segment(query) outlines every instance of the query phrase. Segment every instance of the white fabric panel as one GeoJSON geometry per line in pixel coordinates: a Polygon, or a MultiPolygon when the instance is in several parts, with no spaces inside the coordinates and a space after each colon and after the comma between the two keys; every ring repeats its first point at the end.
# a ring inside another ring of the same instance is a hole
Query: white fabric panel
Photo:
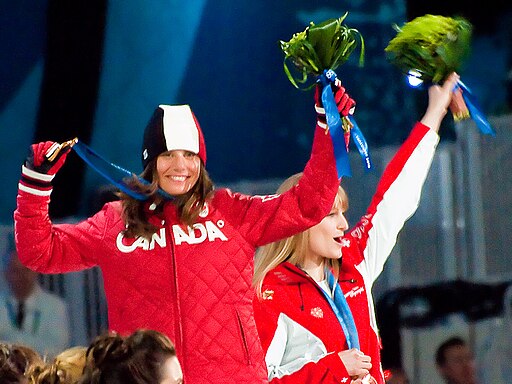
{"type": "Polygon", "coordinates": [[[166,148],[169,150],[186,150],[195,153],[199,153],[199,133],[194,120],[190,107],[187,105],[175,105],[173,106],[165,105],[158,106],[164,110],[163,125],[164,136],[166,143],[166,148]]]}
{"type": "Polygon", "coordinates": [[[275,334],[269,347],[265,358],[269,377],[269,381],[276,377],[280,378],[298,371],[306,364],[310,362],[317,362],[322,358],[327,355],[327,351],[322,341],[316,336],[304,327],[293,320],[281,312],[278,319],[278,323],[275,334]]]}

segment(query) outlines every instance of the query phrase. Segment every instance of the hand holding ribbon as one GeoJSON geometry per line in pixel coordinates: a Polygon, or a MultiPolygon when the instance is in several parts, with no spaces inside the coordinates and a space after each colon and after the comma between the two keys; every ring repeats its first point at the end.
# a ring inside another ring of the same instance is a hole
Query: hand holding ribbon
{"type": "Polygon", "coordinates": [[[341,83],[337,78],[336,73],[332,70],[324,70],[324,73],[319,76],[317,81],[322,85],[321,100],[325,110],[327,128],[333,142],[334,151],[338,173],[338,177],[351,176],[351,172],[348,154],[348,147],[351,136],[363,160],[364,165],[367,170],[371,169],[371,162],[367,143],[353,116],[353,109],[355,102],[347,109],[346,105],[339,106],[336,99],[331,84],[339,87],[341,83]]]}

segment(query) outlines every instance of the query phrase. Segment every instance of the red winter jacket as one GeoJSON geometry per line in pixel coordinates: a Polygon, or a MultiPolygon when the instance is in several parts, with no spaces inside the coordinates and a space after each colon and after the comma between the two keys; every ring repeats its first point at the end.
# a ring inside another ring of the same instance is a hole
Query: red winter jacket
{"type": "MultiPolygon", "coordinates": [[[[371,289],[373,284],[381,272],[386,261],[406,220],[416,211],[425,179],[428,173],[439,138],[437,134],[421,123],[417,123],[409,136],[384,171],[368,210],[355,227],[346,233],[342,241],[342,263],[338,282],[351,309],[358,332],[361,351],[372,358],[371,374],[379,384],[384,384],[380,353],[381,346],[377,326],[371,289]]],[[[337,353],[347,348],[344,333],[335,315],[316,282],[295,266],[285,262],[267,274],[262,285],[263,299],[254,298],[255,319],[265,354],[270,378],[272,383],[349,383],[350,379],[337,353]]]]}
{"type": "Polygon", "coordinates": [[[30,268],[42,273],[58,273],[80,270],[98,265],[102,271],[108,306],[109,327],[126,335],[140,328],[154,329],[167,334],[175,344],[187,384],[200,383],[267,383],[266,368],[253,316],[252,297],[253,256],[256,247],[302,231],[320,221],[331,208],[339,183],[336,171],[331,138],[317,126],[311,156],[305,168],[303,178],[297,187],[281,195],[263,196],[246,196],[223,189],[217,191],[192,229],[186,229],[179,225],[174,205],[168,202],[161,216],[149,219],[160,228],[149,242],[142,238],[132,239],[123,237],[124,224],[120,202],[107,203],[99,213],[79,224],[53,224],[48,217],[49,198],[19,190],[14,218],[17,247],[21,261],[30,268]]]}

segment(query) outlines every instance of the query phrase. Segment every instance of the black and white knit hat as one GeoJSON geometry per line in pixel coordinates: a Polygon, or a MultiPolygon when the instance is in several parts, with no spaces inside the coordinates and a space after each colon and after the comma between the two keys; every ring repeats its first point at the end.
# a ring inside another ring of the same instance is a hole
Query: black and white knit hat
{"type": "Polygon", "coordinates": [[[154,112],[145,129],[144,134],[141,158],[144,170],[149,162],[154,159],[162,153],[173,150],[186,150],[194,153],[198,155],[204,164],[206,164],[206,151],[203,134],[196,118],[189,105],[159,105],[154,112]]]}

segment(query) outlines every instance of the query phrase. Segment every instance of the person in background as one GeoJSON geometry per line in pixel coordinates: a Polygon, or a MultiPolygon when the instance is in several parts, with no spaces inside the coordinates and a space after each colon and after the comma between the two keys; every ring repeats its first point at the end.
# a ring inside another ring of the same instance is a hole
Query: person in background
{"type": "Polygon", "coordinates": [[[385,378],[385,383],[388,384],[410,384],[410,381],[408,376],[405,370],[401,367],[393,367],[388,369],[387,368],[384,372],[385,378]]]}
{"type": "MultiPolygon", "coordinates": [[[[351,231],[344,214],[348,208],[348,198],[341,185],[329,214],[318,224],[299,234],[259,248],[256,256],[253,284],[257,290],[253,300],[256,323],[265,354],[269,380],[273,383],[363,383],[385,383],[381,364],[380,351],[381,345],[378,333],[371,290],[387,259],[405,222],[417,210],[423,185],[427,175],[439,140],[438,131],[450,103],[458,75],[452,74],[442,86],[434,85],[429,88],[429,100],[426,112],[385,169],[367,212],[351,231]]],[[[299,183],[303,176],[299,174],[289,178],[279,188],[278,193],[283,193],[299,183]]]]}
{"type": "Polygon", "coordinates": [[[82,376],[86,360],[87,347],[79,346],[71,347],[61,352],[50,362],[33,366],[26,374],[31,384],[76,384],[82,376]]]}
{"type": "Polygon", "coordinates": [[[33,348],[38,351],[41,355],[53,357],[58,353],[69,346],[70,336],[70,326],[67,303],[59,296],[43,289],[37,282],[38,274],[23,265],[19,259],[16,249],[10,249],[4,257],[4,273],[7,284],[8,290],[0,294],[0,341],[23,344],[33,348]]]}
{"type": "MultiPolygon", "coordinates": [[[[267,196],[249,196],[226,189],[216,189],[206,170],[206,149],[203,134],[195,115],[189,105],[159,105],[145,128],[141,153],[143,173],[128,182],[131,189],[139,194],[135,199],[132,193],[122,194],[121,200],[105,204],[100,212],[78,224],[53,224],[47,212],[52,188],[51,181],[64,162],[70,146],[49,142],[34,143],[23,166],[14,216],[17,248],[23,263],[33,270],[44,273],[59,273],[81,270],[98,265],[102,271],[108,308],[109,328],[124,335],[141,328],[157,330],[165,334],[174,342],[187,384],[201,383],[267,383],[267,372],[253,314],[251,284],[253,273],[254,252],[257,247],[298,233],[317,223],[328,213],[339,185],[339,180],[331,137],[322,126],[320,120],[325,121],[325,113],[319,110],[310,159],[305,166],[302,181],[286,194],[267,196]]],[[[338,111],[346,117],[355,104],[342,87],[335,87],[338,111]]]]}
{"type": "Polygon", "coordinates": [[[438,348],[435,355],[435,361],[438,372],[446,384],[477,384],[477,373],[475,359],[472,350],[465,340],[460,337],[456,336],[444,341],[438,348]]]}
{"type": "Polygon", "coordinates": [[[36,367],[43,366],[44,364],[43,358],[33,349],[27,346],[20,344],[13,344],[0,342],[0,384],[29,384],[28,375],[27,377],[28,372],[36,367]]]}
{"type": "Polygon", "coordinates": [[[87,349],[85,367],[83,375],[79,382],[81,384],[183,384],[183,376],[180,364],[176,355],[175,347],[169,338],[160,332],[149,330],[139,330],[124,338],[116,333],[110,332],[96,337],[87,349]]]}

